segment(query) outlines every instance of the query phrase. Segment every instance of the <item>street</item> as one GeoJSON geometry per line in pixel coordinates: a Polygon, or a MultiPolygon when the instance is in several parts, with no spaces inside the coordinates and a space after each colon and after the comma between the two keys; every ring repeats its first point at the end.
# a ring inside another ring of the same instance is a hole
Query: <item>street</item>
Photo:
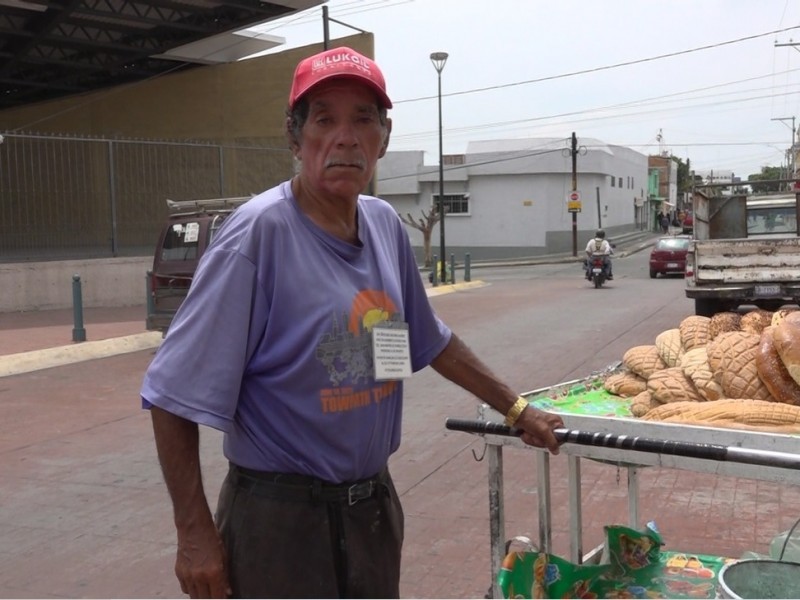
{"type": "MultiPolygon", "coordinates": [[[[138,389],[152,350],[0,378],[0,597],[181,597],[173,572],[175,538],[171,508],[157,463],[148,414],[139,408],[138,389]]],[[[521,392],[582,377],[620,359],[629,347],[653,343],[658,332],[675,327],[694,310],[679,277],[648,279],[647,251],[614,260],[615,280],[596,290],[583,277],[578,263],[473,270],[472,278],[488,285],[438,296],[430,300],[437,312],[495,372],[521,392]]],[[[476,399],[426,368],[406,383],[403,443],[389,464],[407,515],[401,590],[402,597],[482,597],[490,586],[487,465],[479,459],[484,449],[479,437],[443,429],[446,417],[474,417],[476,399]]],[[[800,512],[800,491],[776,485],[648,467],[641,474],[641,513],[644,520],[656,519],[668,548],[738,556],[749,549],[765,553],[772,537],[792,524],[800,512]]],[[[626,475],[615,467],[584,460],[584,549],[602,543],[604,525],[627,522],[626,475]]],[[[506,534],[538,537],[535,467],[532,451],[506,451],[506,534]]],[[[554,551],[568,555],[565,458],[553,458],[554,551]]],[[[225,467],[219,432],[202,430],[201,439],[206,491],[213,506],[225,467]]]]}

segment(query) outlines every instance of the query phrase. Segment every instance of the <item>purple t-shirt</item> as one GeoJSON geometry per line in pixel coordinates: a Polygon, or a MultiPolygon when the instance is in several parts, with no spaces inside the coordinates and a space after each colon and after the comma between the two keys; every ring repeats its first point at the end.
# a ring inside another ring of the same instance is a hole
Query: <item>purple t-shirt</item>
{"type": "Polygon", "coordinates": [[[247,202],[228,218],[200,263],[190,291],[146,373],[141,393],[144,407],[155,405],[194,422],[224,430],[224,455],[237,465],[261,470],[307,474],[337,483],[372,476],[382,468],[401,442],[402,382],[374,380],[370,330],[377,321],[402,321],[408,324],[412,370],[425,368],[448,344],[451,331],[433,314],[403,224],[389,203],[363,195],[358,200],[358,236],[363,245],[354,246],[326,233],[298,209],[288,181],[247,202]]]}

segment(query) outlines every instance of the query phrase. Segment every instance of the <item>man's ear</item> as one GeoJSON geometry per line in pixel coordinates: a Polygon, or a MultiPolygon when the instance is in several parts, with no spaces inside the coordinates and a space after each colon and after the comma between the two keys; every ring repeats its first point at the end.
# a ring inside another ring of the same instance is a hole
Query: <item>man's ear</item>
{"type": "Polygon", "coordinates": [[[388,148],[392,127],[392,122],[391,118],[386,118],[386,129],[383,144],[380,151],[378,158],[382,158],[386,153],[388,148]]]}
{"type": "Polygon", "coordinates": [[[291,151],[296,159],[300,160],[300,146],[299,141],[296,136],[293,129],[292,125],[292,121],[291,117],[287,117],[285,124],[285,134],[291,151]]]}

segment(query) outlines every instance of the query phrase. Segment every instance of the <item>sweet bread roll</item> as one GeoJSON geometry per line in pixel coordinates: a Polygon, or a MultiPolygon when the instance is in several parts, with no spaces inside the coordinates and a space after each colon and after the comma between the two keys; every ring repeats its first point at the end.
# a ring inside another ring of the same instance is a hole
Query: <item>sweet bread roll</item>
{"type": "Polygon", "coordinates": [[[759,376],[756,361],[756,356],[758,352],[760,338],[758,338],[755,345],[733,356],[724,356],[723,361],[723,369],[722,376],[719,382],[725,396],[731,399],[751,399],[769,401],[775,401],[769,390],[759,376]]]}
{"type": "Polygon", "coordinates": [[[644,415],[652,409],[661,405],[658,401],[654,399],[649,391],[645,390],[633,398],[631,406],[631,412],[633,416],[640,417],[644,415]]]}
{"type": "Polygon", "coordinates": [[[786,433],[800,433],[800,407],[749,399],[726,400],[702,403],[684,402],[662,405],[653,409],[640,418],[647,420],[689,424],[689,425],[717,427],[786,433]]]}
{"type": "Polygon", "coordinates": [[[655,400],[662,404],[667,403],[686,401],[691,401],[700,402],[705,400],[699,393],[691,380],[684,373],[680,367],[671,367],[655,373],[647,380],[647,389],[655,400]]]}
{"type": "Polygon", "coordinates": [[[793,308],[783,308],[778,310],[773,313],[771,321],[771,325],[774,326],[778,325],[787,315],[798,310],[799,309],[793,308]]]}
{"type": "Polygon", "coordinates": [[[721,381],[723,366],[723,358],[726,354],[734,356],[739,352],[743,351],[748,348],[757,346],[760,340],[760,337],[750,333],[741,331],[728,331],[720,334],[710,342],[707,348],[707,353],[709,365],[714,378],[717,382],[721,381]]]}
{"type": "Polygon", "coordinates": [[[710,401],[718,400],[724,396],[723,391],[719,383],[715,381],[708,362],[707,347],[699,347],[686,352],[681,359],[681,368],[687,376],[691,379],[701,396],[710,401]]]}
{"type": "Polygon", "coordinates": [[[769,391],[772,397],[779,402],[795,405],[800,404],[800,385],[792,378],[778,354],[773,341],[773,327],[771,326],[763,330],[756,358],[756,364],[759,377],[769,391]]]}
{"type": "Polygon", "coordinates": [[[709,331],[710,317],[692,315],[682,320],[679,327],[681,343],[685,351],[689,351],[695,348],[706,346],[709,340],[709,331]]]}
{"type": "Polygon", "coordinates": [[[709,327],[709,339],[713,340],[721,334],[730,331],[738,331],[740,328],[741,315],[735,312],[722,312],[714,315],[710,318],[709,327]]]}
{"type": "Polygon", "coordinates": [[[604,388],[611,393],[623,397],[633,397],[646,390],[646,380],[633,372],[627,371],[623,371],[625,372],[612,374],[605,379],[604,384],[604,388]]]}
{"type": "Polygon", "coordinates": [[[747,313],[741,317],[740,324],[741,330],[760,335],[766,327],[771,326],[772,317],[773,313],[762,309],[756,309],[747,313]]]}
{"type": "Polygon", "coordinates": [[[661,358],[656,345],[644,345],[630,348],[623,356],[622,360],[625,367],[629,370],[647,380],[654,372],[667,368],[667,366],[661,358]]]}
{"type": "Polygon", "coordinates": [[[800,384],[800,311],[788,314],[784,318],[773,330],[773,340],[775,348],[789,374],[796,383],[800,384]]]}
{"type": "Polygon", "coordinates": [[[668,368],[678,366],[681,357],[684,351],[681,341],[680,330],[676,328],[664,331],[656,337],[655,344],[662,359],[668,368]]]}

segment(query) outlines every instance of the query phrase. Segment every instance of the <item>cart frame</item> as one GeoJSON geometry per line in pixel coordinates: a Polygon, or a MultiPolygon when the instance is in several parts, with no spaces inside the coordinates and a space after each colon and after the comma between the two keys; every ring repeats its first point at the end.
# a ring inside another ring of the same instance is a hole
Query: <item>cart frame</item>
{"type": "MultiPolygon", "coordinates": [[[[598,556],[599,547],[584,554],[582,540],[581,458],[598,460],[625,468],[627,472],[629,526],[639,528],[638,481],[639,467],[654,466],[788,484],[800,485],[800,470],[783,467],[762,466],[611,448],[566,444],[561,447],[561,454],[566,455],[568,470],[568,496],[570,543],[570,560],[577,563],[590,562],[598,556]]],[[[634,433],[640,436],[690,442],[701,440],[707,443],[800,455],[797,436],[791,435],[644,421],[635,418],[603,417],[559,413],[567,428],[623,435],[634,433]]],[[[503,455],[503,447],[521,448],[536,453],[539,527],[539,549],[544,552],[552,551],[552,524],[550,470],[550,455],[547,451],[526,445],[517,437],[486,434],[484,438],[488,460],[489,507],[492,583],[491,591],[494,598],[502,598],[498,577],[505,550],[505,533],[503,455]]],[[[503,416],[487,405],[483,404],[478,407],[478,419],[484,421],[503,422],[503,416]]],[[[572,381],[524,393],[523,397],[530,397],[583,383],[585,379],[572,381]]]]}

